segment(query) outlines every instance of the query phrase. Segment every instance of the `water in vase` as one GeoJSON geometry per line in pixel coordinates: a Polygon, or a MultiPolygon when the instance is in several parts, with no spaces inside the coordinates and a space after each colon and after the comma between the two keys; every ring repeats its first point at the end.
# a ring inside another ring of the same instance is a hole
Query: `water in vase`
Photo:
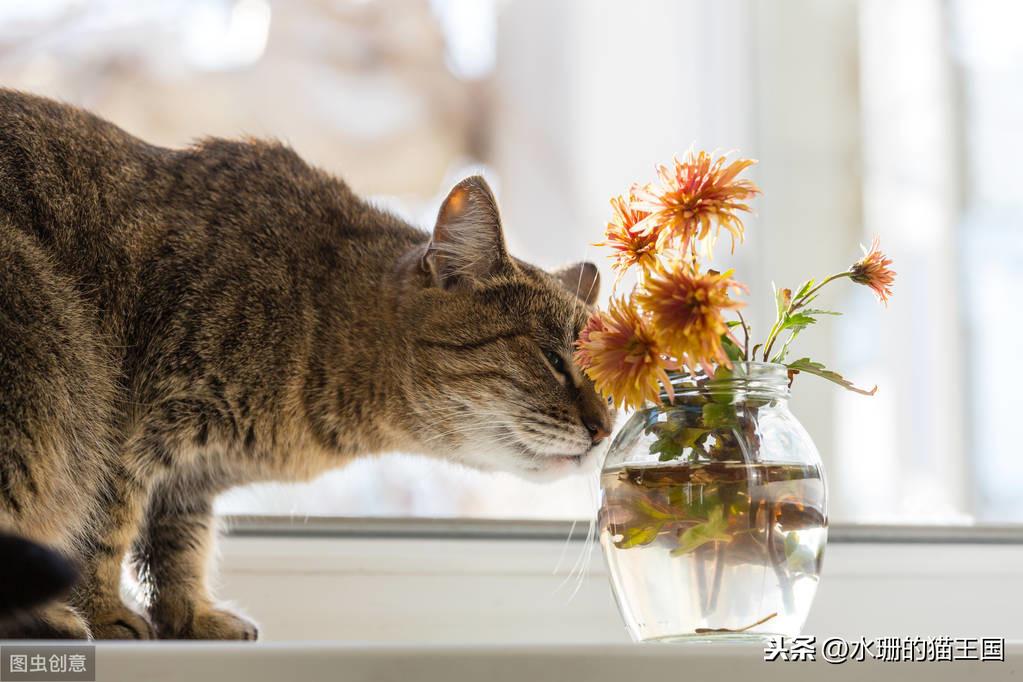
{"type": "Polygon", "coordinates": [[[601,540],[618,593],[619,606],[634,638],[642,640],[763,636],[769,634],[793,636],[800,631],[816,591],[826,537],[825,490],[819,466],[779,463],[706,462],[675,464],[631,466],[607,470],[602,474],[601,540]]]}

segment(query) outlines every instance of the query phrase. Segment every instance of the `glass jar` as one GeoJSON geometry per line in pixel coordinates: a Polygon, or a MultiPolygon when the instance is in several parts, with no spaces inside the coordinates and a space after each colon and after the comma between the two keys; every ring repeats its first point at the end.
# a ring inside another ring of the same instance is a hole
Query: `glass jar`
{"type": "Polygon", "coordinates": [[[771,635],[796,636],[803,626],[816,592],[827,533],[826,488],[819,454],[807,432],[788,409],[789,377],[784,365],[750,362],[719,369],[714,376],[680,377],[674,380],[675,401],[648,406],[634,413],[612,443],[601,473],[600,537],[620,611],[633,638],[639,641],[668,641],[684,639],[760,638],[771,635]]]}

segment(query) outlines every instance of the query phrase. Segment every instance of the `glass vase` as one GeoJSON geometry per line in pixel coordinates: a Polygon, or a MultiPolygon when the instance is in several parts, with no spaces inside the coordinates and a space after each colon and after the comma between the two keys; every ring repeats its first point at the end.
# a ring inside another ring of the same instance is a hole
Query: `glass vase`
{"type": "Polygon", "coordinates": [[[662,402],[634,412],[610,447],[601,474],[600,538],[617,602],[631,636],[638,641],[760,638],[773,635],[794,636],[800,632],[815,596],[827,534],[826,487],[818,452],[805,429],[789,410],[789,379],[786,366],[764,363],[735,363],[731,369],[720,368],[713,376],[679,377],[674,380],[674,402],[662,394],[662,402]]]}

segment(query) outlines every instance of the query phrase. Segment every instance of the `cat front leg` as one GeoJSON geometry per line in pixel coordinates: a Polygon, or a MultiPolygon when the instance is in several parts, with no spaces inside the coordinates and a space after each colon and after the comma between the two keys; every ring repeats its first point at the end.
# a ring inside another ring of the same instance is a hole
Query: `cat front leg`
{"type": "Polygon", "coordinates": [[[71,596],[71,604],[86,617],[93,639],[154,639],[155,633],[145,617],[125,605],[120,596],[121,574],[123,560],[136,534],[148,493],[148,483],[141,477],[124,466],[113,466],[102,484],[100,513],[83,543],[83,554],[80,579],[71,596]]]}
{"type": "Polygon", "coordinates": [[[161,639],[254,640],[258,638],[258,627],[244,617],[217,605],[210,593],[207,575],[216,535],[212,506],[213,497],[223,486],[209,473],[188,472],[171,476],[160,482],[152,494],[144,528],[133,549],[133,559],[140,579],[150,594],[149,614],[161,639]]]}
{"type": "Polygon", "coordinates": [[[71,603],[87,618],[94,639],[154,639],[156,633],[147,618],[129,607],[121,600],[120,591],[123,562],[139,534],[151,494],[157,483],[185,465],[188,460],[186,445],[190,436],[188,429],[183,428],[191,404],[180,400],[167,400],[151,407],[126,441],[117,460],[109,465],[99,493],[98,514],[84,540],[83,563],[80,580],[72,595],[71,603]]]}

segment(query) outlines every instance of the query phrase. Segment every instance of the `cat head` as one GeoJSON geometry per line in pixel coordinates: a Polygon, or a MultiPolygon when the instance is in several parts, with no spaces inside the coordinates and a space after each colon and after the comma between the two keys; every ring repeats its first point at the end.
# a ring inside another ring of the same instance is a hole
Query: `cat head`
{"type": "Polygon", "coordinates": [[[410,332],[410,362],[417,384],[415,406],[419,441],[432,452],[480,470],[509,471],[531,478],[545,479],[593,467],[607,443],[613,423],[614,412],[595,390],[592,382],[573,361],[574,344],[597,297],[600,277],[592,263],[580,263],[549,273],[508,255],[497,205],[488,184],[480,177],[470,177],[456,185],[442,205],[430,243],[418,257],[416,286],[408,302],[416,312],[415,328],[410,332]]]}

